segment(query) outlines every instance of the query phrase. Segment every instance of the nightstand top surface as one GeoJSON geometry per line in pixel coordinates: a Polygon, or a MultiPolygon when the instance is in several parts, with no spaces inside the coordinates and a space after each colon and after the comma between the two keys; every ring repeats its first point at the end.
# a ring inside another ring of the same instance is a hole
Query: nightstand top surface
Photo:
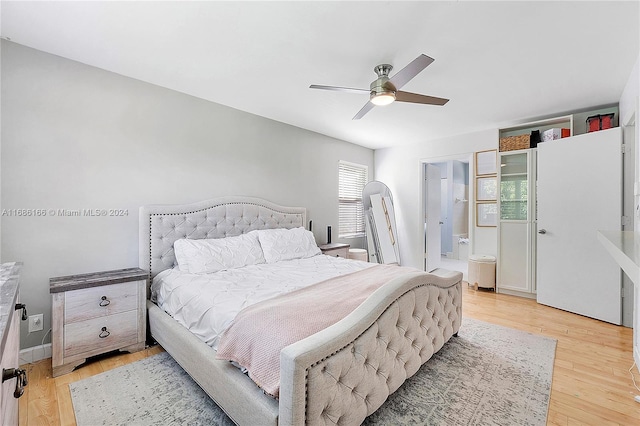
{"type": "Polygon", "coordinates": [[[322,250],[330,250],[335,249],[346,248],[350,247],[350,244],[344,243],[332,243],[328,244],[323,244],[318,247],[322,250]]]}
{"type": "Polygon", "coordinates": [[[76,275],[65,276],[50,278],[50,293],[54,293],[87,288],[120,283],[126,282],[143,280],[148,278],[148,272],[139,268],[129,268],[123,269],[98,272],[76,275]]]}

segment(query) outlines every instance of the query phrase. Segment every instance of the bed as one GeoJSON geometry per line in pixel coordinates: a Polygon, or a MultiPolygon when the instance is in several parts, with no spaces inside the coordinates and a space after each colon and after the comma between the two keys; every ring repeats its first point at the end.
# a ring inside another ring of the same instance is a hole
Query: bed
{"type": "MultiPolygon", "coordinates": [[[[398,275],[376,290],[349,314],[338,322],[308,337],[287,346],[280,352],[279,399],[265,394],[248,375],[228,361],[216,359],[216,351],[151,301],[147,301],[150,335],[160,344],[227,414],[237,425],[358,425],[375,410],[409,377],[457,332],[461,323],[461,273],[442,270],[426,273],[415,270],[398,275]]],[[[307,223],[306,208],[280,206],[262,199],[245,197],[224,197],[191,204],[145,206],[140,209],[139,267],[150,271],[150,281],[159,274],[176,266],[175,241],[183,239],[214,239],[243,235],[255,230],[301,228],[307,223]]]]}

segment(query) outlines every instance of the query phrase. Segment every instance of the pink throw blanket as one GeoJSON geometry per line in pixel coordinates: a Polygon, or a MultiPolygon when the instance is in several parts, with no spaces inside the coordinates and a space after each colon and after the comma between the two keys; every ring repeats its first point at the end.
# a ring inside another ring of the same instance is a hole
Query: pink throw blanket
{"type": "Polygon", "coordinates": [[[280,378],[280,353],[283,348],[330,326],[344,318],[380,287],[393,278],[405,273],[416,272],[416,269],[394,265],[377,265],[364,270],[337,277],[249,306],[241,311],[221,337],[217,352],[217,358],[233,361],[246,368],[250,377],[267,393],[277,398],[279,394],[280,378]]]}

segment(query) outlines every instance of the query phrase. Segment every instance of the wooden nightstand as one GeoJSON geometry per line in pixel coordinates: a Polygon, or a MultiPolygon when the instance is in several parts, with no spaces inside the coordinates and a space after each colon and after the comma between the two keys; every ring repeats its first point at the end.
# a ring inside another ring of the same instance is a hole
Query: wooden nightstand
{"type": "Polygon", "coordinates": [[[138,268],[129,268],[88,274],[50,278],[50,292],[52,296],[52,364],[54,377],[70,372],[89,357],[115,350],[134,352],[145,349],[146,329],[146,293],[148,272],[138,268]]]}
{"type": "Polygon", "coordinates": [[[333,243],[329,244],[320,245],[319,248],[321,249],[322,253],[326,255],[340,257],[344,258],[348,258],[348,251],[349,253],[350,244],[342,243],[333,243]]]}

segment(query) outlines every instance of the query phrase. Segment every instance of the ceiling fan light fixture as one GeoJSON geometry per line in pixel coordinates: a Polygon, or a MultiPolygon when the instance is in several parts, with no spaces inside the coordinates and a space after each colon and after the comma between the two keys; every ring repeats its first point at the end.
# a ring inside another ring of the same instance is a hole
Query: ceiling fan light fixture
{"type": "MultiPolygon", "coordinates": [[[[375,66],[374,71],[379,77],[371,83],[369,89],[369,100],[352,119],[359,120],[366,114],[376,106],[383,106],[388,105],[394,102],[399,102],[443,106],[450,100],[448,99],[402,91],[400,89],[435,60],[424,54],[421,54],[406,66],[390,78],[389,74],[393,67],[391,64],[382,64],[375,66]]],[[[357,93],[366,92],[366,89],[360,89],[336,86],[310,85],[309,87],[313,89],[321,89],[357,93]]]]}
{"type": "Polygon", "coordinates": [[[370,100],[374,105],[379,106],[383,106],[388,105],[394,102],[396,98],[394,92],[389,91],[387,92],[376,93],[372,92],[370,100]]]}

